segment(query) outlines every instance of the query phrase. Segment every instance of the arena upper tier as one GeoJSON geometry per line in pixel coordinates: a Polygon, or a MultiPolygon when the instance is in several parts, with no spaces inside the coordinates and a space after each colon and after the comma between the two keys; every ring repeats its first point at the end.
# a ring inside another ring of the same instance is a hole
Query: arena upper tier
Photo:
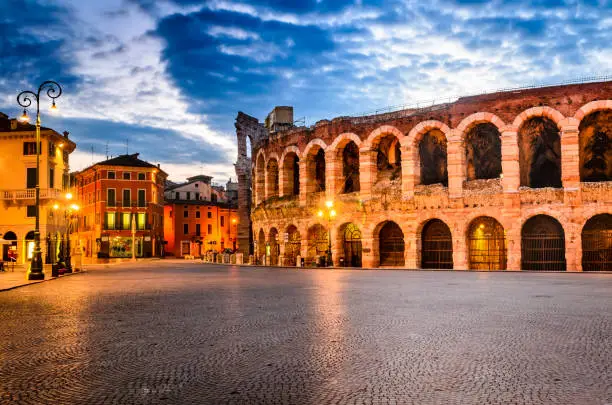
{"type": "Polygon", "coordinates": [[[310,263],[327,252],[329,229],[334,265],[449,269],[612,270],[612,81],[519,90],[461,98],[452,103],[362,117],[341,117],[317,122],[313,127],[294,127],[291,107],[276,107],[263,124],[241,112],[236,119],[239,152],[236,170],[239,178],[240,246],[247,246],[254,239],[255,255],[271,264],[295,265],[298,255],[310,263]],[[325,201],[332,201],[336,216],[331,217],[325,201]],[[247,137],[251,143],[251,159],[247,154],[247,137]]]}

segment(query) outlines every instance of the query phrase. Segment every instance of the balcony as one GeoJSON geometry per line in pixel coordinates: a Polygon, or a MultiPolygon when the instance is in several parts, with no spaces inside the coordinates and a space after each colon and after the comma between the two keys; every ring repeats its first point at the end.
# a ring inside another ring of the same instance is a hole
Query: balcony
{"type": "MultiPolygon", "coordinates": [[[[35,188],[25,188],[27,189],[0,190],[0,199],[7,201],[32,200],[36,199],[35,198],[35,188]]],[[[57,189],[40,189],[40,199],[55,199],[61,197],[61,190],[57,189]]]]}

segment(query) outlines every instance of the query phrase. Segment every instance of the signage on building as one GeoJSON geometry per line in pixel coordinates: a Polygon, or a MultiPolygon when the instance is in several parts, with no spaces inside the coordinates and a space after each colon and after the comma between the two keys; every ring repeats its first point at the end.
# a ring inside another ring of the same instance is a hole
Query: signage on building
{"type": "Polygon", "coordinates": [[[106,242],[109,241],[109,237],[107,236],[103,236],[100,238],[102,242],[106,242]]]}
{"type": "Polygon", "coordinates": [[[151,241],[151,236],[144,236],[144,241],[151,241]]]}

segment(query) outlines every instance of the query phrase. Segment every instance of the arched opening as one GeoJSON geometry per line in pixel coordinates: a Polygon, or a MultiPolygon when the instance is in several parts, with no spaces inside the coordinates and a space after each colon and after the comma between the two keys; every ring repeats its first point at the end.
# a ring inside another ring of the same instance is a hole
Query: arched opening
{"type": "Polygon", "coordinates": [[[284,253],[284,257],[285,265],[290,266],[296,266],[297,262],[297,258],[300,254],[301,244],[301,237],[299,232],[296,226],[290,225],[286,231],[286,239],[284,253]]]}
{"type": "Polygon", "coordinates": [[[565,248],[565,240],[564,231],[560,223],[555,219],[546,215],[536,215],[525,222],[522,228],[521,246],[522,256],[522,269],[527,270],[550,271],[566,271],[565,248]]]}
{"type": "Polygon", "coordinates": [[[255,173],[255,205],[260,204],[265,198],[265,164],[263,156],[259,155],[256,162],[255,173]]]}
{"type": "Polygon", "coordinates": [[[589,219],[586,223],[582,231],[582,267],[583,271],[612,271],[612,214],[599,214],[589,219]]]}
{"type": "Polygon", "coordinates": [[[279,184],[278,161],[272,157],[268,162],[266,169],[266,188],[267,186],[266,194],[266,198],[278,197],[279,184]]]}
{"type": "Polygon", "coordinates": [[[8,231],[1,237],[10,243],[2,245],[2,251],[3,253],[2,260],[15,262],[17,259],[17,238],[16,234],[12,231],[8,231]]]}
{"type": "MultiPolygon", "coordinates": [[[[266,253],[266,243],[265,234],[263,230],[264,229],[260,229],[257,240],[257,259],[258,261],[262,260],[262,258],[266,253]]],[[[264,264],[260,262],[259,264],[264,264]]]]}
{"type": "Polygon", "coordinates": [[[426,269],[453,269],[453,251],[451,231],[447,225],[442,221],[438,219],[432,219],[427,222],[423,228],[421,236],[422,243],[421,256],[421,268],[426,269]]]}
{"type": "Polygon", "coordinates": [[[401,180],[401,155],[400,144],[396,136],[389,134],[381,137],[376,146],[377,155],[376,159],[377,169],[377,181],[393,180],[401,180]]]}
{"type": "Polygon", "coordinates": [[[396,223],[391,221],[387,221],[380,230],[379,235],[379,260],[380,266],[404,266],[405,263],[404,258],[404,236],[402,231],[396,223]]]}
{"type": "Polygon", "coordinates": [[[34,231],[30,231],[26,234],[25,239],[26,259],[30,260],[33,256],[35,244],[35,233],[34,231]]]}
{"type": "Polygon", "coordinates": [[[325,152],[319,145],[313,147],[310,153],[306,158],[306,172],[307,186],[306,193],[316,193],[325,191],[325,152]]]}
{"type": "Polygon", "coordinates": [[[488,179],[499,178],[502,172],[501,137],[499,130],[493,123],[482,123],[472,127],[466,136],[465,141],[466,148],[467,180],[488,179]]]}
{"type": "Polygon", "coordinates": [[[612,110],[603,110],[594,112],[584,117],[579,125],[580,169],[580,177],[582,182],[591,182],[612,181],[612,110]]]}
{"type": "Polygon", "coordinates": [[[447,156],[447,141],[443,132],[438,129],[433,129],[424,134],[419,143],[420,173],[420,183],[424,185],[439,184],[446,186],[448,185],[447,156]]]}
{"type": "Polygon", "coordinates": [[[507,267],[507,249],[504,228],[498,221],[491,217],[483,216],[474,219],[471,223],[468,230],[469,268],[475,270],[505,270],[507,267]]]}
{"type": "Polygon", "coordinates": [[[279,252],[278,235],[278,231],[275,227],[270,229],[268,241],[269,247],[270,265],[274,266],[278,265],[279,252]]]}
{"type": "Polygon", "coordinates": [[[307,242],[307,256],[306,260],[310,263],[316,263],[320,260],[321,256],[325,256],[328,249],[329,240],[328,239],[328,232],[323,226],[319,224],[315,224],[308,229],[307,242]]]}
{"type": "Polygon", "coordinates": [[[355,142],[349,141],[343,149],[342,152],[342,185],[340,189],[342,193],[350,193],[360,191],[359,161],[359,150],[355,142]]]}
{"type": "Polygon", "coordinates": [[[338,234],[341,235],[341,243],[343,250],[344,266],[353,267],[362,267],[362,250],[361,233],[358,227],[352,223],[342,225],[338,234]]]}
{"type": "Polygon", "coordinates": [[[283,196],[299,196],[299,158],[295,153],[291,152],[286,155],[283,162],[283,196]]]}
{"type": "Polygon", "coordinates": [[[556,187],[562,187],[561,176],[561,145],[559,131],[556,124],[550,119],[545,117],[535,117],[528,120],[522,124],[518,132],[519,155],[520,171],[520,185],[533,188],[556,187]]]}

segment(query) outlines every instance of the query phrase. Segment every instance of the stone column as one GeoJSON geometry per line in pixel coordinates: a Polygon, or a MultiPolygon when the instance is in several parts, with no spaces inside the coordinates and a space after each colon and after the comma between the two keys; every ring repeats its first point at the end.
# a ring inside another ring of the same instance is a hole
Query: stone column
{"type": "Polygon", "coordinates": [[[306,205],[307,197],[308,192],[310,192],[309,188],[311,188],[311,183],[313,182],[308,182],[307,177],[308,177],[307,170],[307,157],[300,160],[298,164],[299,166],[299,179],[300,183],[299,194],[299,201],[301,206],[306,205]]]}
{"type": "Polygon", "coordinates": [[[570,117],[561,121],[561,161],[562,181],[564,189],[569,191],[578,190],[580,186],[579,133],[578,129],[579,121],[570,117]]]}
{"type": "Polygon", "coordinates": [[[517,128],[509,125],[502,129],[501,133],[502,149],[502,175],[503,173],[502,185],[504,192],[510,193],[517,192],[520,185],[520,176],[519,153],[517,133],[517,128]]]}
{"type": "Polygon", "coordinates": [[[419,149],[412,145],[401,145],[402,157],[402,196],[409,199],[414,197],[414,186],[418,184],[421,176],[421,171],[419,165],[419,149]]]}
{"type": "Polygon", "coordinates": [[[378,259],[375,255],[375,250],[373,245],[375,240],[372,238],[362,238],[362,266],[365,268],[373,268],[378,266],[378,259]]]}
{"type": "MultiPolygon", "coordinates": [[[[513,222],[512,228],[506,230],[507,259],[507,270],[513,271],[517,271],[521,270],[521,220],[519,215],[513,222]]],[[[503,215],[508,215],[505,211],[503,215]]]]}
{"type": "Polygon", "coordinates": [[[334,200],[335,196],[341,192],[338,188],[339,179],[341,178],[342,174],[342,162],[337,160],[337,155],[336,151],[332,151],[331,149],[325,152],[326,178],[325,176],[326,184],[325,186],[326,190],[326,200],[334,200]]]}
{"type": "Polygon", "coordinates": [[[419,262],[420,250],[418,244],[418,239],[416,234],[414,231],[409,233],[405,233],[404,241],[405,245],[404,255],[405,267],[409,269],[418,269],[421,267],[419,262]]]}
{"type": "Polygon", "coordinates": [[[450,198],[457,198],[462,197],[463,191],[463,182],[465,178],[465,152],[463,140],[461,138],[461,132],[455,129],[450,131],[447,151],[448,179],[448,190],[450,198]]]}
{"type": "Polygon", "coordinates": [[[377,153],[369,148],[365,147],[360,149],[360,195],[363,200],[371,199],[373,194],[372,189],[376,180],[377,171],[376,160],[377,153]]]}
{"type": "Polygon", "coordinates": [[[469,270],[468,249],[465,229],[457,229],[452,233],[453,243],[453,269],[458,270],[469,270]]]}

